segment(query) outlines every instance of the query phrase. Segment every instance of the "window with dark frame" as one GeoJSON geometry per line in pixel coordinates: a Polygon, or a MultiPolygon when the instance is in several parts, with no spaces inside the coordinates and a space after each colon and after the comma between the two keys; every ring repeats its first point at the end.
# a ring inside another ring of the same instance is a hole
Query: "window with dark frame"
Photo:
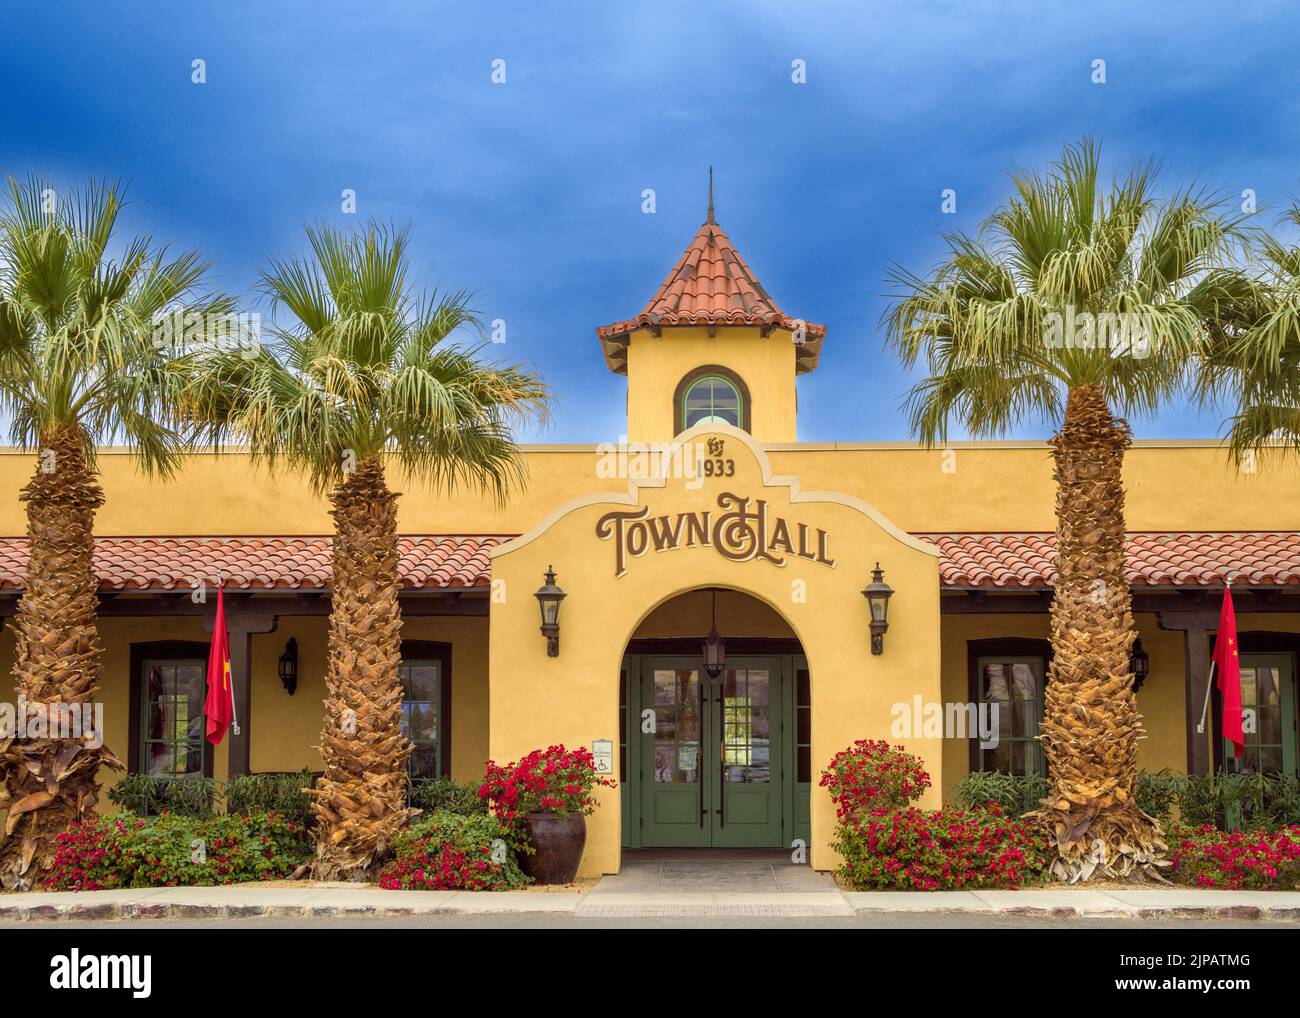
{"type": "Polygon", "coordinates": [[[970,670],[970,694],[982,717],[992,715],[992,708],[996,707],[996,746],[981,748],[978,732],[968,733],[972,770],[993,771],[1015,775],[1046,775],[1046,763],[1038,737],[1043,713],[1043,695],[1050,645],[1045,641],[1026,639],[971,641],[968,647],[970,670]]]}
{"type": "Polygon", "coordinates": [[[416,641],[403,641],[400,674],[403,686],[402,735],[410,740],[413,750],[408,758],[408,775],[411,780],[434,779],[450,775],[450,648],[446,645],[416,641]]]}
{"type": "Polygon", "coordinates": [[[131,729],[127,743],[127,767],[129,773],[167,777],[213,777],[213,747],[206,740],[206,678],[209,643],[199,641],[166,640],[134,642],[130,647],[128,715],[131,729]]]}

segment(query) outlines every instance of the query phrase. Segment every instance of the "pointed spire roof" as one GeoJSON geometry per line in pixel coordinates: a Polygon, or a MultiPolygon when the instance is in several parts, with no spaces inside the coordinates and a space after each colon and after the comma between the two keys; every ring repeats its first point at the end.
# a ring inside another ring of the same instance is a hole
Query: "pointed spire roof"
{"type": "Polygon", "coordinates": [[[626,349],[631,331],[646,327],[658,333],[665,327],[712,326],[762,326],[766,333],[776,328],[792,332],[802,327],[804,337],[797,350],[797,373],[806,373],[816,367],[826,326],[800,321],[787,316],[766,291],[714,217],[711,167],[707,218],[679,260],[642,311],[634,318],[596,329],[609,367],[615,373],[626,373],[626,349]]]}

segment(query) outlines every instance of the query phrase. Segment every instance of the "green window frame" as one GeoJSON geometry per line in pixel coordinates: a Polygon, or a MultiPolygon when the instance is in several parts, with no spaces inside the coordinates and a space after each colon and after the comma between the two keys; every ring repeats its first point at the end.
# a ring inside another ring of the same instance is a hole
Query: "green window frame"
{"type": "Polygon", "coordinates": [[[451,686],[449,645],[419,641],[403,641],[401,662],[399,669],[403,690],[401,729],[403,737],[408,738],[413,748],[407,760],[408,779],[413,780],[435,779],[450,776],[450,702],[451,686]]]}
{"type": "Polygon", "coordinates": [[[682,431],[700,423],[724,423],[741,428],[745,419],[744,399],[738,386],[731,380],[719,374],[708,374],[693,380],[682,395],[681,411],[682,431]]]}
{"type": "Polygon", "coordinates": [[[1233,772],[1297,775],[1297,723],[1294,655],[1287,653],[1263,653],[1241,652],[1239,657],[1243,711],[1254,711],[1254,731],[1245,732],[1246,753],[1238,759],[1230,741],[1223,739],[1223,758],[1225,769],[1233,772]]]}

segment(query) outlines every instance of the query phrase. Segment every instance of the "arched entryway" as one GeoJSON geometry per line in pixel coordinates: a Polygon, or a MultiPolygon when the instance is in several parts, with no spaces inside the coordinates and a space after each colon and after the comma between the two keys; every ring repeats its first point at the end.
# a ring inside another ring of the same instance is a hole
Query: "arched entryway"
{"type": "Polygon", "coordinates": [[[810,836],[811,752],[811,680],[803,649],[790,624],[762,600],[735,589],[699,588],[672,597],[647,614],[629,639],[619,673],[621,826],[623,849],[791,849],[808,843],[810,836]],[[707,669],[702,646],[714,625],[726,649],[720,668],[707,669]]]}
{"type": "MultiPolygon", "coordinates": [[[[702,590],[726,589],[767,619],[737,632],[720,602],[719,623],[733,661],[750,652],[743,640],[797,636],[811,668],[810,745],[803,782],[790,774],[789,750],[797,750],[797,705],[784,713],[785,769],[781,779],[780,822],[765,820],[764,840],[778,830],[783,851],[799,836],[803,803],[793,804],[801,785],[811,794],[809,860],[816,869],[833,869],[834,808],[825,790],[810,786],[835,753],[858,738],[887,734],[896,703],[918,696],[940,699],[938,553],[934,545],[903,533],[866,503],[838,493],[800,491],[797,477],[775,474],[764,450],[745,433],[723,424],[701,424],[679,436],[679,446],[722,459],[711,472],[630,479],[626,494],[602,491],[567,502],[527,533],[493,549],[490,635],[490,756],[497,761],[515,759],[540,746],[560,744],[612,751],[611,774],[641,775],[641,764],[625,769],[618,746],[619,684],[615,679],[634,639],[683,640],[682,653],[696,657],[710,617],[702,590]],[[867,603],[860,592],[880,562],[894,591],[884,653],[872,654],[867,603]],[[550,570],[565,594],[555,641],[540,634],[536,591],[550,570]]],[[[622,788],[600,787],[589,823],[582,875],[617,872],[629,817],[622,816],[622,788]]],[[[656,802],[655,824],[682,810],[680,829],[712,823],[739,831],[739,817],[755,803],[714,803],[696,787],[694,802],[656,802]]],[[[922,756],[936,784],[925,805],[937,805],[942,779],[941,742],[917,739],[907,747],[922,756]]],[[[797,653],[769,649],[782,662],[780,703],[789,704],[798,680],[797,653]]],[[[700,739],[695,751],[727,762],[722,742],[700,739]]],[[[727,695],[708,709],[714,725],[727,719],[727,695]]],[[[744,704],[733,701],[730,712],[741,723],[744,704]]],[[[625,720],[640,740],[640,716],[625,720]]],[[[646,695],[644,658],[637,688],[646,695]]],[[[714,778],[717,786],[747,784],[714,778]]]]}

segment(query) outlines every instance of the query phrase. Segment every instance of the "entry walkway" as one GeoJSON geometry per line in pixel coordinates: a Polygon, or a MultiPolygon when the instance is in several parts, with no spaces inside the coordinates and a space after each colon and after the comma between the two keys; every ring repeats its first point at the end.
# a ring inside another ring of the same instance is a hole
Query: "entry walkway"
{"type": "Polygon", "coordinates": [[[789,853],[748,850],[643,850],[624,852],[620,873],[604,877],[579,905],[575,914],[586,917],[673,916],[851,916],[854,910],[828,874],[791,863],[789,853]]]}

